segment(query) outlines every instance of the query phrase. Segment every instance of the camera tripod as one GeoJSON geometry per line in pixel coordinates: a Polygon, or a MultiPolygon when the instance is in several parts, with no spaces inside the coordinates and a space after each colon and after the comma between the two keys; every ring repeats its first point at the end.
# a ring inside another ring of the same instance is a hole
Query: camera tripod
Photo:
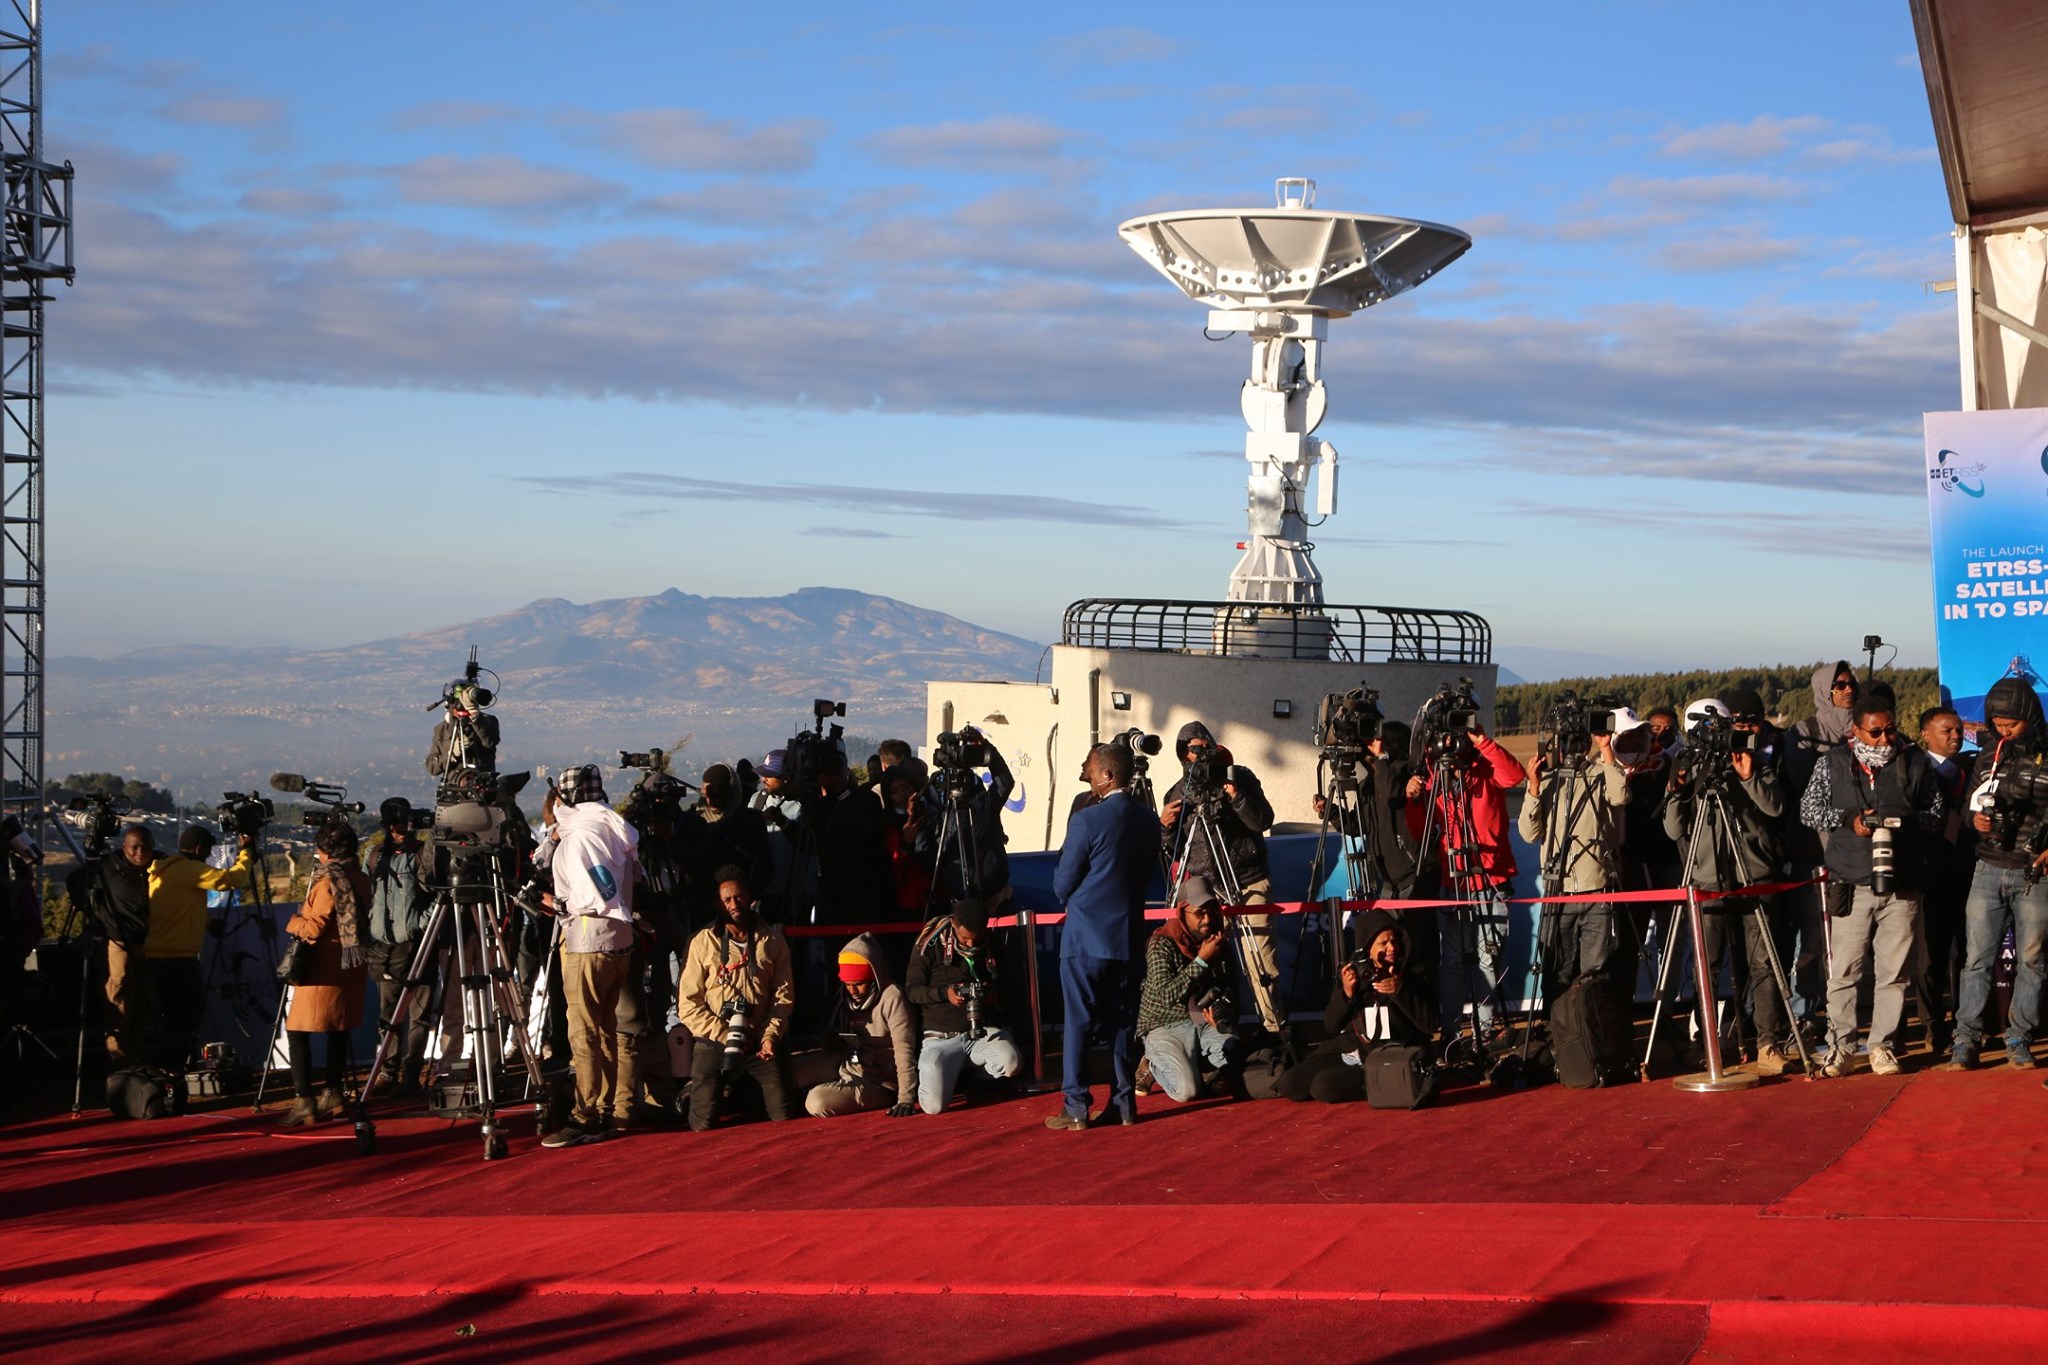
{"type": "MultiPolygon", "coordinates": [[[[1759,1081],[1755,1075],[1726,1073],[1722,1066],[1721,1037],[1713,986],[1715,964],[1709,961],[1699,885],[1702,855],[1713,859],[1716,873],[1743,866],[1723,780],[1713,780],[1698,790],[1682,875],[1687,927],[1691,940],[1699,1020],[1707,1071],[1675,1078],[1676,1087],[1701,1093],[1749,1088],[1759,1081]]],[[[1813,1080],[1813,1067],[1801,1027],[1790,1016],[1791,991],[1761,897],[1749,910],[1762,941],[1806,1078],[1813,1080]]],[[[1650,1033],[1642,1069],[1646,1080],[1669,989],[1676,933],[1668,934],[1659,968],[1650,1033]]]]}
{"type": "MultiPolygon", "coordinates": [[[[1182,813],[1187,822],[1187,834],[1168,898],[1170,910],[1179,906],[1182,883],[1188,874],[1188,855],[1194,850],[1196,839],[1200,838],[1224,905],[1244,909],[1244,888],[1238,879],[1218,824],[1221,792],[1199,799],[1185,798],[1182,813]]],[[[1241,915],[1231,915],[1231,935],[1254,995],[1253,1006],[1284,1029],[1288,1020],[1277,996],[1277,977],[1266,973],[1250,928],[1241,915]]]]}
{"type": "Polygon", "coordinates": [[[526,1013],[499,930],[508,906],[498,845],[450,847],[450,882],[435,899],[407,972],[403,989],[388,1019],[381,1020],[377,1050],[356,1098],[354,1124],[358,1153],[371,1154],[376,1148],[375,1126],[368,1113],[370,1096],[394,1048],[402,1051],[406,1024],[414,1009],[422,1008],[436,985],[438,958],[444,934],[453,945],[449,968],[461,995],[463,1028],[477,1084],[474,1111],[481,1121],[485,1160],[506,1156],[508,1137],[499,1115],[498,1068],[507,1035],[528,1075],[530,1099],[543,1085],[539,1061],[529,1042],[526,1013]]]}
{"type": "Polygon", "coordinates": [[[1449,897],[1461,903],[1452,916],[1457,945],[1443,945],[1446,953],[1456,952],[1459,971],[1463,972],[1468,1000],[1465,1008],[1469,1035],[1445,1038],[1443,1064],[1460,1065],[1463,1051],[1484,1076],[1493,1072],[1481,1010],[1490,1000],[1496,1009],[1505,1009],[1501,988],[1505,972],[1504,936],[1492,912],[1497,900],[1485,877],[1466,775],[1459,751],[1447,744],[1433,761],[1421,847],[1427,851],[1441,839],[1449,897]],[[1469,947],[1464,929],[1471,929],[1469,947]]]}
{"type": "MultiPolygon", "coordinates": [[[[74,1071],[74,1093],[71,1113],[75,1117],[83,1113],[83,1086],[86,1032],[90,1015],[93,949],[106,943],[104,935],[94,936],[91,916],[82,914],[79,906],[67,896],[67,913],[58,935],[59,942],[71,938],[74,924],[79,928],[76,938],[81,957],[74,1071]]],[[[70,853],[87,872],[88,897],[103,903],[108,896],[100,861],[109,850],[103,837],[97,839],[89,829],[85,848],[81,849],[59,811],[53,806],[42,812],[57,831],[70,853]]]]}
{"type": "MultiPolygon", "coordinates": [[[[1593,850],[1591,842],[1573,837],[1581,815],[1591,808],[1597,790],[1587,776],[1587,761],[1582,757],[1564,762],[1551,770],[1553,786],[1538,847],[1549,850],[1542,869],[1542,891],[1553,896],[1564,894],[1568,871],[1579,855],[1593,850]]],[[[1549,982],[1555,975],[1557,922],[1561,911],[1538,899],[1523,1017],[1521,1061],[1526,1068],[1538,1013],[1550,1005],[1549,982]]],[[[1540,799],[1541,791],[1532,791],[1528,799],[1540,799]]]]}
{"type": "MultiPolygon", "coordinates": [[[[1328,750],[1319,762],[1318,793],[1324,800],[1306,900],[1320,900],[1326,877],[1327,841],[1333,830],[1337,833],[1346,883],[1346,900],[1363,903],[1377,900],[1381,892],[1373,854],[1371,826],[1360,804],[1360,765],[1370,766],[1374,760],[1362,752],[1341,754],[1334,764],[1328,750]]],[[[1334,981],[1347,961],[1347,928],[1342,900],[1326,903],[1329,963],[1334,981]]],[[[1308,953],[1297,950],[1291,987],[1298,987],[1300,972],[1308,953]]],[[[1309,928],[1304,922],[1303,933],[1305,939],[1309,928]]]]}

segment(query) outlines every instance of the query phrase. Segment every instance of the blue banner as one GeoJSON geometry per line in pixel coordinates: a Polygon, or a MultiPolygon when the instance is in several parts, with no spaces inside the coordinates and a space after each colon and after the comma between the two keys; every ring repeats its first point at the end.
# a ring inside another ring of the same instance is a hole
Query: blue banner
{"type": "Polygon", "coordinates": [[[2048,408],[1924,414],[1939,675],[1963,719],[1981,723],[1983,698],[1991,684],[2031,653],[2048,656],[2048,408]]]}

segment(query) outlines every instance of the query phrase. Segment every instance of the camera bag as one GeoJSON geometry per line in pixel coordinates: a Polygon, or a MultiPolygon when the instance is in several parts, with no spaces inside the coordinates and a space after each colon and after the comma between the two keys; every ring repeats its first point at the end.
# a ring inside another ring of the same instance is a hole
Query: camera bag
{"type": "Polygon", "coordinates": [[[1253,1050],[1245,1056],[1240,1069],[1240,1078],[1245,1097],[1254,1100],[1274,1099],[1279,1097],[1279,1080],[1287,1066],[1286,1058],[1280,1050],[1268,1047],[1253,1050]]]}
{"type": "Polygon", "coordinates": [[[1371,1049],[1363,1058],[1367,1104],[1374,1109],[1413,1110],[1426,1104],[1436,1095],[1437,1071],[1432,1053],[1424,1047],[1388,1044],[1371,1049]]]}
{"type": "Polygon", "coordinates": [[[112,1115],[119,1118],[142,1120],[183,1114],[185,1106],[185,1092],[180,1078],[157,1068],[142,1066],[129,1066],[109,1072],[106,1083],[107,1107],[112,1115]]]}
{"type": "Polygon", "coordinates": [[[1633,1022],[1627,998],[1618,984],[1601,976],[1590,976],[1573,983],[1552,1005],[1549,1023],[1551,1050],[1559,1082],[1570,1088],[1596,1088],[1637,1080],[1637,1071],[1632,1058],[1633,1022]]]}

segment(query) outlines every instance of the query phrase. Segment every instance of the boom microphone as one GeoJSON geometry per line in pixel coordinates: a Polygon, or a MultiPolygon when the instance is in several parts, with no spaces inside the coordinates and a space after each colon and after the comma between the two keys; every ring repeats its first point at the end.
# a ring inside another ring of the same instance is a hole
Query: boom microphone
{"type": "Polygon", "coordinates": [[[299,793],[304,791],[308,784],[307,779],[301,774],[281,772],[271,774],[268,785],[274,790],[287,793],[299,793]]]}

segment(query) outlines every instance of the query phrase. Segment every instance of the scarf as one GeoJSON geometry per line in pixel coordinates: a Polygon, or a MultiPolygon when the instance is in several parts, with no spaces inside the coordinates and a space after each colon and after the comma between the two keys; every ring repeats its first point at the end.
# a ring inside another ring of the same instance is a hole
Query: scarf
{"type": "Polygon", "coordinates": [[[1873,773],[1880,771],[1892,761],[1896,751],[1890,745],[1872,746],[1852,737],[1850,744],[1855,757],[1866,769],[1873,773]]]}
{"type": "Polygon", "coordinates": [[[1184,957],[1191,959],[1197,956],[1198,943],[1187,928],[1184,921],[1176,911],[1172,917],[1162,923],[1155,933],[1155,937],[1162,937],[1174,944],[1184,957]]]}
{"type": "Polygon", "coordinates": [[[362,909],[357,902],[352,881],[348,875],[349,863],[335,861],[327,864],[322,874],[329,886],[334,918],[342,948],[341,966],[345,969],[366,964],[367,955],[364,941],[367,937],[362,920],[362,909]]]}

